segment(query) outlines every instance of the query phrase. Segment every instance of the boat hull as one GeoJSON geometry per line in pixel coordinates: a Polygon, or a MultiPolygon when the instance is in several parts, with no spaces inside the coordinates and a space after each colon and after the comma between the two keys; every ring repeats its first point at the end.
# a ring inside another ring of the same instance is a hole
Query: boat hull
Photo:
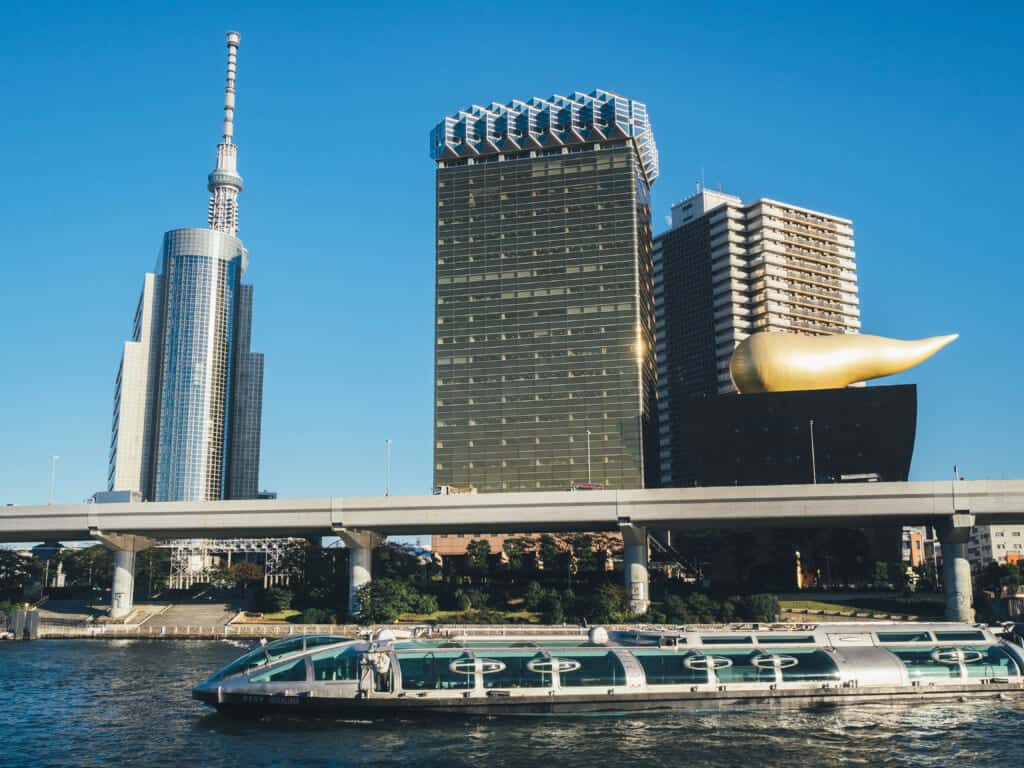
{"type": "Polygon", "coordinates": [[[636,712],[681,711],[708,712],[833,707],[851,705],[917,705],[934,702],[995,701],[1024,701],[1024,685],[1018,682],[1005,683],[994,682],[983,685],[958,685],[864,688],[841,688],[759,691],[714,691],[620,694],[604,696],[493,696],[454,698],[361,698],[357,699],[249,693],[239,694],[195,691],[193,697],[228,715],[251,716],[278,714],[366,719],[446,716],[608,716],[636,712]]]}

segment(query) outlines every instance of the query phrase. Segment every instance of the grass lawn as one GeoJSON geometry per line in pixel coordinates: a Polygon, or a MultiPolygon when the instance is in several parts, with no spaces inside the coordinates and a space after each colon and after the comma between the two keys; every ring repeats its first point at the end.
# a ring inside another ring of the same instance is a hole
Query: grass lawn
{"type": "Polygon", "coordinates": [[[896,616],[915,616],[923,618],[941,616],[943,612],[942,596],[895,597],[881,596],[877,598],[862,597],[836,602],[816,600],[780,600],[781,611],[799,611],[806,610],[851,615],[855,612],[860,613],[886,614],[896,616]]]}
{"type": "MultiPolygon", "coordinates": [[[[470,609],[466,611],[439,611],[429,614],[420,614],[408,613],[400,614],[399,622],[442,623],[466,623],[475,624],[480,623],[477,618],[481,612],[475,609],[470,609]]],[[[516,611],[485,611],[486,615],[499,615],[502,619],[500,623],[540,623],[540,614],[524,610],[516,611]]]]}
{"type": "Polygon", "coordinates": [[[257,623],[261,624],[268,623],[289,623],[301,615],[300,611],[293,609],[286,610],[277,612],[247,615],[245,614],[239,619],[239,623],[257,623]]]}

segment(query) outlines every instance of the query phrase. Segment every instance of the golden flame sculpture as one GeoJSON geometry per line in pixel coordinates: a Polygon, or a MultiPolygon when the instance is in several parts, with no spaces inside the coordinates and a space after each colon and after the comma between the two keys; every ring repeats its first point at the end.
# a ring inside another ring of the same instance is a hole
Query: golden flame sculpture
{"type": "Polygon", "coordinates": [[[956,334],[907,341],[863,334],[841,334],[825,336],[811,336],[786,333],[761,332],[750,336],[737,346],[730,361],[730,375],[737,390],[742,393],[750,393],[839,388],[858,382],[898,373],[916,366],[958,338],[956,334]]]}

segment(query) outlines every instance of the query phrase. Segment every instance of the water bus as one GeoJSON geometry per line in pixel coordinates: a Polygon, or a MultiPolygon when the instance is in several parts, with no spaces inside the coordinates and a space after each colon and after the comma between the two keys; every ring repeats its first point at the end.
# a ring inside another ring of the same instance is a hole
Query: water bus
{"type": "Polygon", "coordinates": [[[934,623],[852,623],[631,630],[581,629],[578,636],[540,634],[439,636],[426,628],[412,632],[384,629],[361,639],[324,635],[301,635],[259,645],[194,688],[193,697],[222,711],[236,713],[290,712],[366,718],[426,714],[492,715],[625,712],[676,709],[704,710],[981,699],[1007,700],[1024,696],[1024,652],[1017,636],[985,625],[934,623]]]}

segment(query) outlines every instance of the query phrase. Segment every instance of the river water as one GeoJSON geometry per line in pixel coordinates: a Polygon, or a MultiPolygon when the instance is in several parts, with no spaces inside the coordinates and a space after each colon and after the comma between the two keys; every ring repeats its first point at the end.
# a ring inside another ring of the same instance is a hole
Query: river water
{"type": "Polygon", "coordinates": [[[1006,766],[1019,764],[1024,707],[1011,704],[942,704],[912,707],[872,707],[759,713],[669,714],[607,718],[506,718],[370,723],[276,719],[249,722],[226,719],[190,699],[190,687],[242,652],[242,648],[218,641],[79,641],[0,642],[0,766],[172,766],[179,768],[222,766],[478,766],[546,768],[634,765],[667,766],[926,766],[1006,766]]]}

